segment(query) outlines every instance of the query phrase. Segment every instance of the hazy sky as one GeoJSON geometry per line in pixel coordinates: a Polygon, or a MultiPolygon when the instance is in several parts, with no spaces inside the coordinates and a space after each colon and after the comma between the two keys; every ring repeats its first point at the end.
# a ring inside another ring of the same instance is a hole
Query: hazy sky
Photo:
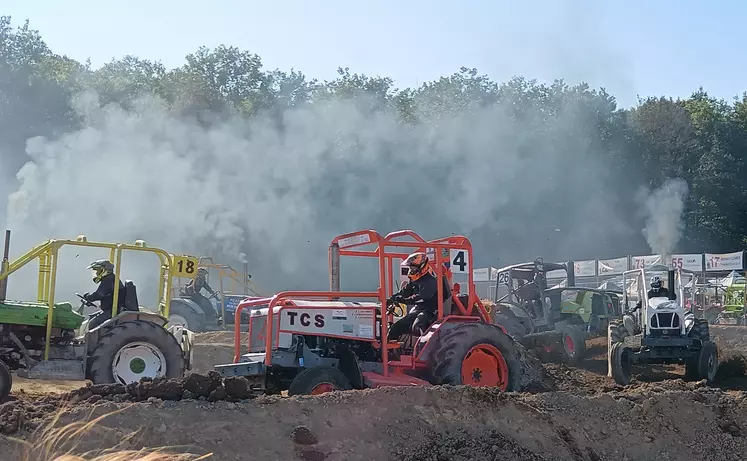
{"type": "Polygon", "coordinates": [[[276,0],[272,2],[244,0],[137,0],[104,2],[89,0],[3,0],[0,13],[13,16],[16,26],[28,17],[54,51],[81,60],[89,58],[95,66],[128,54],[161,61],[169,68],[181,65],[184,56],[200,46],[233,45],[259,54],[268,68],[295,68],[320,79],[333,79],[337,66],[350,67],[352,71],[393,77],[399,87],[412,86],[456,71],[462,66],[475,67],[499,81],[521,74],[544,82],[561,77],[574,84],[581,80],[609,89],[623,106],[634,104],[637,95],[687,96],[701,85],[712,95],[729,99],[747,89],[747,62],[744,58],[744,39],[739,30],[747,13],[747,2],[738,0],[698,1],[690,0],[576,1],[436,0],[326,1],[276,0]]]}

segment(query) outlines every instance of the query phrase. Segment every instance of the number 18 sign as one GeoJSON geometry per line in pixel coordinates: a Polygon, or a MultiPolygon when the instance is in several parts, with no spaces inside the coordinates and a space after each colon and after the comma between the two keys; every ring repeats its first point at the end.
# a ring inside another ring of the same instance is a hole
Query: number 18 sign
{"type": "Polygon", "coordinates": [[[172,277],[189,278],[195,278],[197,274],[198,262],[198,258],[196,257],[184,255],[173,255],[172,260],[171,273],[172,277]]]}

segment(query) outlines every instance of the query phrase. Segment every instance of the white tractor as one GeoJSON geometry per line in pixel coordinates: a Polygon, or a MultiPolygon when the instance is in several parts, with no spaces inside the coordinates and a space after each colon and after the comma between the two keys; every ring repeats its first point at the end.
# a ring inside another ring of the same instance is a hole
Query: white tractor
{"type": "Polygon", "coordinates": [[[626,312],[622,321],[611,321],[608,328],[608,374],[617,384],[626,385],[630,383],[633,365],[664,364],[684,364],[686,379],[706,379],[709,383],[714,380],[718,369],[718,352],[716,344],[710,340],[708,320],[695,318],[691,312],[687,312],[676,299],[682,299],[683,291],[682,277],[693,277],[685,270],[669,270],[664,266],[655,266],[651,268],[627,271],[623,274],[624,296],[624,305],[627,309],[632,298],[638,300],[636,307],[626,312]],[[657,292],[648,290],[648,280],[658,280],[662,274],[667,274],[667,289],[660,292],[665,296],[656,296],[657,292]]]}

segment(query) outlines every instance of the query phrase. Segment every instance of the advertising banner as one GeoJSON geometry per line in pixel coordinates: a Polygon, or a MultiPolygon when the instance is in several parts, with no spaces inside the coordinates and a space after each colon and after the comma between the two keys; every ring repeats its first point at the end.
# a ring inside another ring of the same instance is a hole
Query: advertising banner
{"type": "Polygon", "coordinates": [[[619,258],[607,259],[603,260],[599,259],[598,266],[599,275],[602,276],[608,275],[621,274],[628,269],[628,257],[621,257],[619,258]]]}
{"type": "Polygon", "coordinates": [[[670,267],[682,269],[697,272],[703,272],[703,267],[702,254],[680,254],[678,255],[672,255],[668,263],[670,267]]]}
{"type": "Polygon", "coordinates": [[[596,276],[596,260],[587,260],[583,261],[578,261],[574,262],[575,277],[585,277],[596,276]]]}
{"type": "Polygon", "coordinates": [[[631,259],[631,269],[644,269],[654,265],[662,265],[662,259],[660,255],[645,255],[643,256],[633,256],[631,259]]]}
{"type": "Polygon", "coordinates": [[[741,271],[743,268],[743,252],[738,252],[723,254],[714,254],[706,253],[705,255],[706,271],[723,271],[734,270],[741,271]]]}

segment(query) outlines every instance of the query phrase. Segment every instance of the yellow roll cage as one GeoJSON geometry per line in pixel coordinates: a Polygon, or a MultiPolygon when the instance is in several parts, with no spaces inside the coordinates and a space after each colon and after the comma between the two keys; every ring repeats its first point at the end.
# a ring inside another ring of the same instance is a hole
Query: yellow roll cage
{"type": "Polygon", "coordinates": [[[44,357],[44,361],[49,359],[50,340],[53,323],[58,255],[60,249],[65,246],[69,246],[110,249],[109,260],[115,265],[115,278],[112,317],[117,315],[118,300],[120,288],[119,279],[123,251],[149,252],[158,256],[160,263],[158,312],[167,319],[169,314],[172,277],[196,277],[198,258],[190,256],[175,256],[161,249],[147,246],[144,240],[138,240],[133,244],[89,242],[85,235],[80,235],[74,240],[61,240],[51,239],[33,248],[13,261],[8,262],[10,231],[6,231],[5,252],[0,272],[0,302],[4,301],[7,288],[7,279],[12,274],[36,259],[39,260],[37,299],[38,303],[46,303],[48,307],[44,357]]]}

